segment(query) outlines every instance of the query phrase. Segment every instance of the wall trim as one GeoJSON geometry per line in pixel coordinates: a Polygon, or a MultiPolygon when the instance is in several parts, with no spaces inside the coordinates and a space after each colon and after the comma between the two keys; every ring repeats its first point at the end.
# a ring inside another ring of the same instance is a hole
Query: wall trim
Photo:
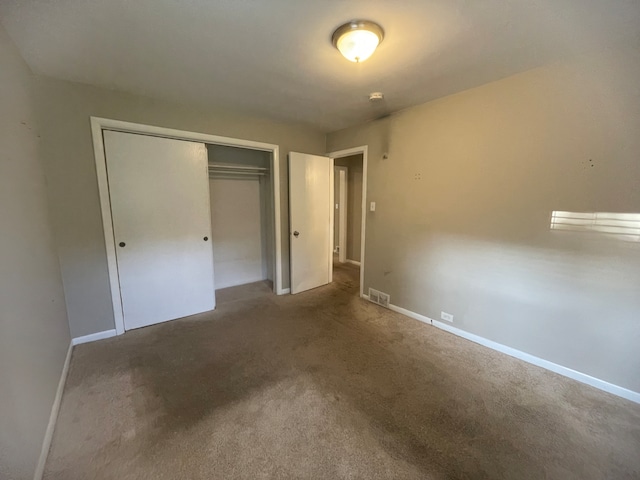
{"type": "Polygon", "coordinates": [[[430,325],[433,325],[433,320],[428,317],[392,304],[389,304],[389,309],[396,312],[406,316],[417,320],[430,325]]]}
{"type": "Polygon", "coordinates": [[[77,345],[91,342],[104,339],[110,338],[115,336],[119,333],[114,329],[104,331],[91,334],[79,337],[73,338],[72,341],[72,345],[77,345]]]}
{"type": "Polygon", "coordinates": [[[491,349],[521,360],[569,378],[631,401],[640,404],[640,392],[636,392],[572,369],[535,356],[493,341],[442,322],[430,318],[395,305],[390,304],[389,309],[404,315],[484,346],[491,349]]]}
{"type": "Polygon", "coordinates": [[[124,316],[121,298],[116,255],[108,180],[106,166],[106,156],[103,138],[103,130],[110,130],[128,133],[133,133],[212,144],[237,147],[271,152],[271,174],[273,185],[273,193],[272,204],[274,211],[274,245],[275,253],[274,292],[278,293],[282,288],[282,254],[280,196],[280,176],[279,171],[280,161],[278,145],[241,139],[213,135],[134,123],[91,116],[90,120],[101,210],[111,294],[114,316],[115,328],[118,335],[125,333],[124,316]]]}
{"type": "MultiPolygon", "coordinates": [[[[348,204],[347,200],[348,196],[348,167],[342,166],[336,166],[334,161],[334,179],[336,171],[338,174],[338,195],[339,199],[338,203],[340,207],[338,211],[338,244],[340,247],[338,251],[338,261],[342,263],[346,262],[347,238],[347,226],[348,204]]],[[[332,209],[335,202],[335,192],[332,201],[332,209]]],[[[332,240],[335,240],[335,232],[332,238],[332,240]]],[[[334,219],[334,230],[336,223],[334,219]]]]}
{"type": "Polygon", "coordinates": [[[46,462],[50,448],[60,408],[62,397],[68,374],[74,343],[70,342],[62,370],[51,411],[49,420],[44,437],[41,452],[36,467],[34,475],[34,480],[41,480],[43,476],[46,462]]]}
{"type": "Polygon", "coordinates": [[[346,258],[346,263],[355,264],[353,265],[361,266],[361,262],[355,260],[347,259],[346,258]]]}
{"type": "Polygon", "coordinates": [[[291,294],[290,293],[290,288],[283,288],[278,290],[277,295],[291,294]]]}

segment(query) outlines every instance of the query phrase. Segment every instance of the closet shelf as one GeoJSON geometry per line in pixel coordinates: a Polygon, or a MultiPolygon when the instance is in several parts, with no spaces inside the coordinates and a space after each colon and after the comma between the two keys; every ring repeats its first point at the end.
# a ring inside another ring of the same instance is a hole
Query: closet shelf
{"type": "Polygon", "coordinates": [[[266,176],[266,173],[256,172],[231,171],[219,171],[209,170],[209,176],[214,177],[223,177],[227,178],[228,177],[241,176],[245,175],[246,176],[266,176]]]}
{"type": "Polygon", "coordinates": [[[261,167],[247,166],[239,165],[219,164],[213,163],[209,163],[208,166],[209,170],[214,170],[212,169],[219,170],[217,169],[224,170],[228,170],[249,171],[266,172],[269,168],[261,167]]]}

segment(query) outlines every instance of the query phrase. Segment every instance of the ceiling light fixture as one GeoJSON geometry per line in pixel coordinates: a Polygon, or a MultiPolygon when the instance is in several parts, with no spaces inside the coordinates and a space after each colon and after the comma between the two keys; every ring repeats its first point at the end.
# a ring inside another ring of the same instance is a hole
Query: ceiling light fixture
{"type": "Polygon", "coordinates": [[[381,26],[371,21],[363,20],[353,20],[337,28],[332,36],[332,43],[341,53],[344,57],[353,62],[359,63],[370,57],[384,38],[384,32],[381,26]]]}

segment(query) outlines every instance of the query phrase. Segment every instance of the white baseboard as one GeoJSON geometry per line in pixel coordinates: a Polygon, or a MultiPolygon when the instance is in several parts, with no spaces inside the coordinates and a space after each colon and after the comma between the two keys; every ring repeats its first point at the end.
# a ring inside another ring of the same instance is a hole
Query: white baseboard
{"type": "Polygon", "coordinates": [[[346,263],[355,264],[353,265],[361,266],[361,262],[349,259],[346,259],[346,263]]]}
{"type": "Polygon", "coordinates": [[[395,305],[389,303],[389,309],[409,317],[431,325],[433,321],[428,317],[419,314],[395,305]]]}
{"type": "Polygon", "coordinates": [[[117,335],[117,333],[115,329],[99,332],[81,337],[77,337],[72,339],[72,345],[77,345],[90,342],[113,337],[117,335]]]}
{"type": "Polygon", "coordinates": [[[283,288],[285,289],[280,289],[277,293],[277,295],[282,295],[291,293],[290,292],[290,288],[283,288]]]}
{"type": "Polygon", "coordinates": [[[49,420],[43,441],[41,452],[37,463],[34,475],[34,480],[41,480],[43,476],[46,461],[48,456],[59,411],[62,397],[68,373],[73,347],[72,341],[69,346],[54,399],[49,420]]]}
{"type": "Polygon", "coordinates": [[[489,348],[572,379],[591,386],[601,390],[640,404],[640,393],[621,387],[572,369],[535,356],[501,344],[477,335],[470,333],[446,323],[441,322],[397,306],[389,304],[389,308],[408,317],[415,319],[451,333],[489,348]]]}

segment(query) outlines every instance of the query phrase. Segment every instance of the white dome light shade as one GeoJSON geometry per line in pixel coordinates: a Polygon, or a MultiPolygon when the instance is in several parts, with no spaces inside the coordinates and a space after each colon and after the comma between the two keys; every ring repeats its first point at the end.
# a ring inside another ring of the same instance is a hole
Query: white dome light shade
{"type": "Polygon", "coordinates": [[[379,37],[372,32],[364,30],[355,30],[344,34],[337,40],[337,47],[344,57],[353,62],[362,62],[371,56],[374,52],[379,44],[379,37]]]}
{"type": "Polygon", "coordinates": [[[361,62],[369,58],[374,52],[384,36],[382,28],[378,25],[372,22],[366,21],[353,21],[339,27],[334,33],[332,39],[334,46],[341,52],[344,57],[353,62],[361,62]]]}

